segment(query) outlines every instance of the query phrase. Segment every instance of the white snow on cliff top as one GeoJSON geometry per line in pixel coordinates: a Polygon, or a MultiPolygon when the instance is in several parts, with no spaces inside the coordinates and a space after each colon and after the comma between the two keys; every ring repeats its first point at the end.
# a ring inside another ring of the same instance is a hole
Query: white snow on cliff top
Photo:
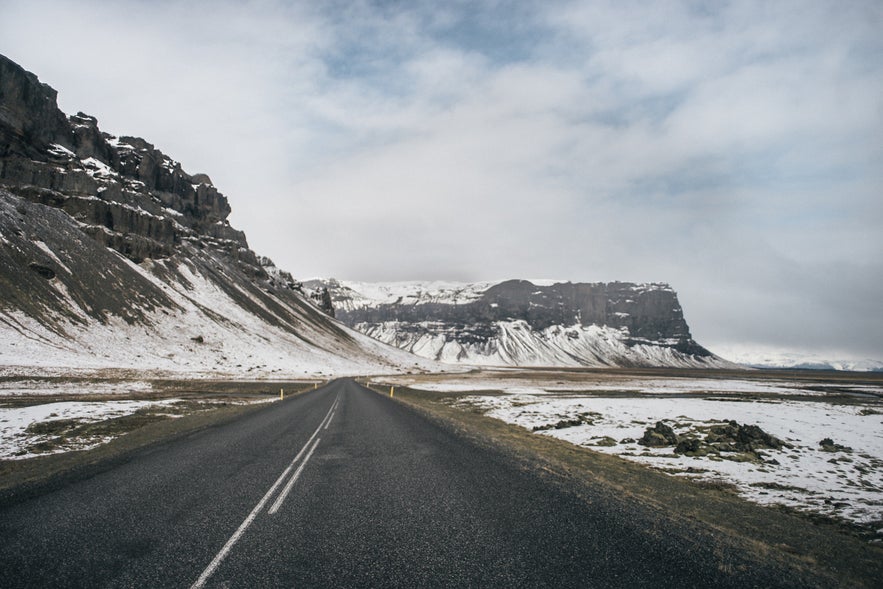
{"type": "MultiPolygon", "coordinates": [[[[479,299],[488,289],[509,280],[480,281],[471,283],[454,281],[408,281],[386,282],[367,282],[317,278],[313,280],[329,284],[337,284],[352,291],[351,308],[361,308],[383,304],[401,303],[406,304],[442,303],[449,304],[467,304],[479,299]]],[[[637,292],[649,290],[671,290],[669,285],[657,283],[641,283],[633,285],[632,289],[637,292]]],[[[540,278],[525,280],[538,287],[548,287],[557,284],[566,284],[573,281],[540,278]]]]}
{"type": "Polygon", "coordinates": [[[449,304],[466,304],[479,299],[483,293],[501,281],[469,283],[446,281],[407,281],[383,283],[376,283],[340,280],[339,284],[354,291],[360,298],[353,297],[353,306],[360,307],[378,304],[392,304],[400,301],[406,304],[418,304],[434,302],[441,302],[449,304]]]}

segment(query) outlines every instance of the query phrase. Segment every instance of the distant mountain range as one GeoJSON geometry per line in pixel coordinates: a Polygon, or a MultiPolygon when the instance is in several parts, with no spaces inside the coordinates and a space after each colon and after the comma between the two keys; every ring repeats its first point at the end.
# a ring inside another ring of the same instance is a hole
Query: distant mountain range
{"type": "Polygon", "coordinates": [[[825,370],[865,372],[883,372],[883,361],[868,359],[848,359],[840,358],[838,354],[824,355],[813,353],[786,351],[775,349],[767,349],[762,346],[729,346],[724,346],[721,350],[721,354],[725,357],[748,367],[766,369],[825,370]]]}
{"type": "Polygon", "coordinates": [[[231,207],[206,174],[187,174],[180,165],[142,138],[102,134],[95,118],[81,113],[68,117],[57,108],[55,91],[5,57],[0,58],[0,371],[16,367],[66,367],[74,369],[127,368],[224,374],[285,375],[360,373],[412,370],[432,364],[358,333],[333,320],[315,306],[292,276],[249,248],[245,235],[227,222],[231,207]]]}
{"type": "Polygon", "coordinates": [[[693,368],[735,367],[693,341],[675,292],[666,284],[600,283],[589,284],[518,280],[469,284],[437,282],[373,283],[350,282],[331,279],[305,281],[306,288],[329,293],[336,317],[348,325],[379,340],[428,359],[471,365],[522,366],[652,367],[661,366],[693,368]]]}

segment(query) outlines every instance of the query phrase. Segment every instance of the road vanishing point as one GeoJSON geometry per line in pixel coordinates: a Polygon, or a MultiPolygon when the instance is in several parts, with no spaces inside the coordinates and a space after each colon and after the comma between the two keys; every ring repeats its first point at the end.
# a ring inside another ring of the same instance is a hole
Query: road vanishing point
{"type": "Polygon", "coordinates": [[[502,452],[479,445],[413,409],[346,378],[245,414],[236,420],[134,452],[125,461],[0,508],[0,587],[246,587],[658,587],[778,587],[801,586],[784,572],[742,554],[722,554],[710,531],[705,536],[607,493],[576,493],[502,452]]]}

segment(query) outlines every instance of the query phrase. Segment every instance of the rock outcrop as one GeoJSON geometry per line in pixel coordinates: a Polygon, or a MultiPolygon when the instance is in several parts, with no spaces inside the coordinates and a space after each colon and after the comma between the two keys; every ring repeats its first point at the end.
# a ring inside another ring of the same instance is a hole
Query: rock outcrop
{"type": "Polygon", "coordinates": [[[62,209],[84,225],[84,231],[98,241],[120,252],[137,263],[146,258],[167,258],[183,240],[211,240],[213,246],[223,248],[258,277],[265,277],[242,232],[230,227],[227,218],[231,211],[227,198],[217,190],[205,174],[189,175],[174,161],[143,139],[135,137],[116,137],[100,132],[96,118],[82,113],[67,117],[57,109],[55,91],[9,60],[0,55],[0,184],[35,202],[62,209]]]}
{"type": "Polygon", "coordinates": [[[546,283],[538,285],[526,280],[512,280],[496,283],[463,284],[449,283],[401,283],[381,284],[347,283],[333,280],[305,282],[308,288],[328,288],[338,319],[371,336],[422,356],[448,362],[489,365],[542,366],[657,366],[702,367],[722,366],[728,364],[693,341],[675,291],[666,284],[602,283],[546,283]]]}
{"type": "Polygon", "coordinates": [[[364,371],[415,365],[412,356],[386,347],[328,318],[312,303],[292,276],[250,250],[244,233],[229,225],[230,204],[206,174],[187,174],[179,163],[142,138],[101,133],[96,118],[82,113],[67,117],[57,108],[55,91],[19,66],[0,55],[0,336],[0,364],[103,366],[266,372],[364,371]]]}

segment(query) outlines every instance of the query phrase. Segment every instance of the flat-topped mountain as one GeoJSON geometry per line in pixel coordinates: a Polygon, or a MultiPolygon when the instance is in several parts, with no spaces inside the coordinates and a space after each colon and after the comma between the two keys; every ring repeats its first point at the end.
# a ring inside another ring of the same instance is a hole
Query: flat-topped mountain
{"type": "Polygon", "coordinates": [[[383,341],[427,358],[467,364],[529,366],[654,366],[709,367],[730,365],[693,341],[675,291],[666,284],[585,283],[515,280],[469,284],[432,282],[374,284],[331,280],[305,281],[307,288],[328,290],[337,318],[356,329],[383,341]]]}
{"type": "Polygon", "coordinates": [[[296,280],[250,249],[244,234],[229,225],[230,203],[205,174],[191,174],[145,139],[102,133],[95,118],[81,113],[68,117],[57,108],[55,91],[13,62],[0,55],[0,365],[93,368],[113,367],[229,373],[358,373],[409,369],[421,360],[381,344],[334,321],[314,305],[296,280]]]}

